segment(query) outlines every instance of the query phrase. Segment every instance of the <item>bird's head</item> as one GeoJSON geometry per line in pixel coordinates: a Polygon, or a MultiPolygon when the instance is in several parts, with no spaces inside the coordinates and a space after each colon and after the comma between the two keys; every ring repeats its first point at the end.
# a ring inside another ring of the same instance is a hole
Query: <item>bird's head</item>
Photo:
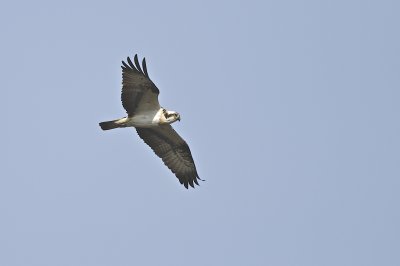
{"type": "Polygon", "coordinates": [[[170,124],[178,120],[179,122],[180,120],[180,114],[178,112],[172,111],[168,111],[164,112],[164,117],[165,115],[166,122],[170,124]]]}

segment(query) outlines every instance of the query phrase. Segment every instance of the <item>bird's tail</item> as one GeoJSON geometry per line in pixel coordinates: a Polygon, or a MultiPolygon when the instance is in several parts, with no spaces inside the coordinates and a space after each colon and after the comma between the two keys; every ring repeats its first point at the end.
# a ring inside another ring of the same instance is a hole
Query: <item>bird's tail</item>
{"type": "Polygon", "coordinates": [[[99,123],[100,126],[102,130],[108,130],[121,127],[121,125],[117,123],[116,122],[120,119],[116,119],[118,120],[107,121],[99,123]]]}

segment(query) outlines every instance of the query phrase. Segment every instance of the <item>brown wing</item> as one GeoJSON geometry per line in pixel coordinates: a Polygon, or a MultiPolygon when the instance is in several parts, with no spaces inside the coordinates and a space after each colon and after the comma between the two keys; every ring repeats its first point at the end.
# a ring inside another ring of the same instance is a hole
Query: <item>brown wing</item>
{"type": "Polygon", "coordinates": [[[147,72],[146,62],[144,57],[142,62],[143,70],[140,65],[137,55],[135,55],[134,60],[134,65],[129,57],[127,59],[128,64],[122,61],[122,85],[123,83],[121,98],[124,109],[126,110],[129,116],[133,116],[136,113],[142,111],[159,110],[160,106],[158,101],[158,97],[159,91],[155,84],[151,81],[147,72]]]}
{"type": "Polygon", "coordinates": [[[170,125],[160,125],[162,126],[151,128],[136,128],[138,135],[143,139],[146,144],[150,146],[157,156],[161,158],[166,166],[172,171],[183,185],[188,189],[188,185],[194,188],[194,184],[199,185],[197,179],[201,180],[198,175],[192,155],[188,145],[170,125]]]}

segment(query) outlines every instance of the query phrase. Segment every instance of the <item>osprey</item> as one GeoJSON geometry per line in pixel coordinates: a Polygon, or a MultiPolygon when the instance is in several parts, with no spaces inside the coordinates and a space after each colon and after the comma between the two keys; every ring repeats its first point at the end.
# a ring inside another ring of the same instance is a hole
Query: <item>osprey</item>
{"type": "Polygon", "coordinates": [[[122,61],[122,92],[121,96],[122,104],[128,115],[120,119],[98,123],[103,130],[108,130],[116,128],[135,127],[140,138],[153,150],[156,155],[162,159],[164,163],[176,176],[185,187],[199,185],[197,179],[201,180],[198,175],[189,147],[183,138],[174,130],[170,124],[180,120],[180,114],[174,111],[169,111],[161,107],[158,100],[159,90],[149,77],[147,70],[145,58],[143,59],[141,68],[137,55],[134,56],[134,65],[129,57],[127,59],[128,64],[122,61]]]}

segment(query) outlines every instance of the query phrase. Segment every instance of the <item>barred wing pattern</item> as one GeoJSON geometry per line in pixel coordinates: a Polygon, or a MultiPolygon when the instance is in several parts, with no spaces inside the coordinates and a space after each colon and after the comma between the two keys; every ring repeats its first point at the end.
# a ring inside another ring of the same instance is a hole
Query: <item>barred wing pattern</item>
{"type": "Polygon", "coordinates": [[[198,175],[192,155],[188,145],[170,125],[163,125],[153,128],[136,128],[138,135],[143,139],[146,144],[150,146],[157,156],[161,158],[166,166],[172,171],[183,185],[188,189],[188,185],[194,188],[194,184],[199,185],[197,179],[201,180],[198,175]]]}
{"type": "Polygon", "coordinates": [[[160,106],[158,99],[159,91],[155,84],[150,80],[147,70],[146,62],[144,57],[142,62],[143,70],[140,64],[136,54],[134,57],[134,64],[128,56],[127,60],[128,64],[122,61],[122,84],[123,84],[121,96],[121,100],[124,108],[127,112],[129,117],[133,115],[143,111],[159,110],[160,106]]]}

